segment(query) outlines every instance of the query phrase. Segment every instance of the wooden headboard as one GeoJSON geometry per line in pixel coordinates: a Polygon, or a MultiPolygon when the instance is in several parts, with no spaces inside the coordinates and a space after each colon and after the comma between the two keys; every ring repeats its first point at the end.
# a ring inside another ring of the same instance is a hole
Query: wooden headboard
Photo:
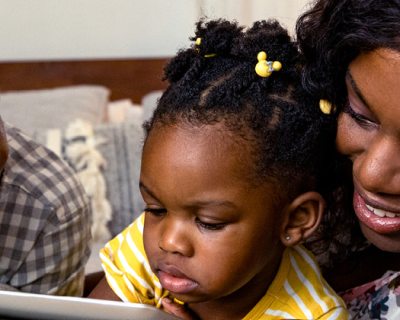
{"type": "Polygon", "coordinates": [[[110,100],[115,100],[129,98],[135,103],[140,103],[142,97],[149,92],[155,90],[164,89],[167,84],[162,81],[163,68],[169,58],[161,58],[157,59],[94,60],[26,62],[4,62],[0,63],[0,91],[40,89],[82,84],[94,84],[106,86],[111,92],[110,100]]]}

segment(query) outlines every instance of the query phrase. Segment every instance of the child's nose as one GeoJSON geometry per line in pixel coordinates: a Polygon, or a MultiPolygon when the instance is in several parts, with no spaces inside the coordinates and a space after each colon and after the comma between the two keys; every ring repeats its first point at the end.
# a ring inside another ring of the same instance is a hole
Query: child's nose
{"type": "Polygon", "coordinates": [[[191,243],[190,234],[190,226],[188,226],[189,221],[180,220],[169,217],[165,217],[164,224],[158,244],[159,248],[164,251],[170,253],[179,254],[185,256],[189,256],[193,255],[193,247],[191,243]]]}

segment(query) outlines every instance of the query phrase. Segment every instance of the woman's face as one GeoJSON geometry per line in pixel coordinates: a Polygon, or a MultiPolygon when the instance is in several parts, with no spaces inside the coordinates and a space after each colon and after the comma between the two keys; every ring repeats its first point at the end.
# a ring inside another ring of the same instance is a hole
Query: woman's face
{"type": "Polygon", "coordinates": [[[353,163],[353,178],[355,190],[353,204],[364,235],[375,245],[384,251],[400,252],[400,52],[387,49],[379,49],[359,56],[350,64],[346,78],[349,102],[343,113],[339,117],[337,144],[340,152],[350,157],[353,163]]]}

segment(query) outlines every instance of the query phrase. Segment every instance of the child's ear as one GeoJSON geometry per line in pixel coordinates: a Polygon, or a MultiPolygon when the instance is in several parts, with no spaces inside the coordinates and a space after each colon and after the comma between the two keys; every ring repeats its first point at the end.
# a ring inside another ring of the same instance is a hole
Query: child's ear
{"type": "Polygon", "coordinates": [[[322,196],[316,192],[308,192],[300,195],[293,200],[286,208],[284,212],[284,219],[280,235],[282,243],[286,246],[293,246],[298,244],[305,240],[318,228],[325,208],[325,202],[322,196]]]}

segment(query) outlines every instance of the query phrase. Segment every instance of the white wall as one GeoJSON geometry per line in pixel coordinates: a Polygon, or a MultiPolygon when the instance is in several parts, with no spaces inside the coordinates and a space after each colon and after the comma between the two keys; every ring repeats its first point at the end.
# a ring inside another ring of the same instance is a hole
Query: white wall
{"type": "Polygon", "coordinates": [[[238,20],[240,23],[249,25],[253,20],[275,17],[292,30],[296,18],[303,9],[307,0],[0,0],[0,61],[78,59],[141,57],[160,57],[171,56],[180,48],[188,45],[188,38],[193,34],[194,22],[204,14],[211,18],[222,17],[238,20]]]}
{"type": "Polygon", "coordinates": [[[251,25],[253,21],[262,19],[273,18],[277,19],[293,33],[294,29],[295,20],[306,7],[309,1],[310,0],[227,0],[223,1],[219,0],[202,0],[200,12],[210,18],[223,17],[230,19],[236,19],[242,24],[247,25],[251,25]]]}

